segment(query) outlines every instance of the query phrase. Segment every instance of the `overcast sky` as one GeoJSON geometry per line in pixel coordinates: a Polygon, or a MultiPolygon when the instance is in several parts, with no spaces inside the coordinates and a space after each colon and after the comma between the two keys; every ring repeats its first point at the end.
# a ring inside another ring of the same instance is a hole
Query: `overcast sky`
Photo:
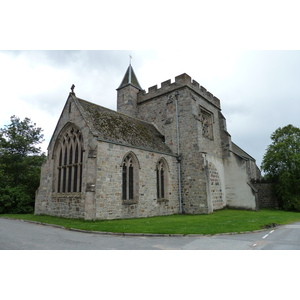
{"type": "Polygon", "coordinates": [[[290,124],[299,127],[300,73],[300,51],[242,51],[224,50],[220,51],[202,50],[173,51],[165,50],[157,51],[127,50],[101,51],[0,51],[0,76],[2,103],[7,103],[0,111],[1,128],[10,122],[10,116],[15,115],[22,119],[28,117],[44,130],[45,140],[42,146],[45,152],[72,85],[75,84],[76,95],[81,98],[112,109],[116,109],[116,89],[121,82],[129,63],[129,55],[132,55],[132,64],[141,86],[145,90],[154,85],[169,79],[173,82],[176,76],[186,72],[214,95],[220,99],[222,111],[227,121],[227,127],[233,141],[256,159],[259,166],[266,149],[270,142],[270,136],[277,128],[290,124]]]}
{"type": "Polygon", "coordinates": [[[300,49],[298,35],[299,21],[297,1],[291,0],[280,1],[258,0],[246,1],[230,0],[226,1],[216,0],[205,1],[199,0],[156,0],[142,2],[135,0],[117,0],[105,1],[85,0],[84,5],[79,1],[52,0],[51,6],[37,0],[19,1],[6,1],[0,12],[1,43],[0,60],[0,79],[1,93],[0,128],[9,123],[12,115],[22,118],[28,117],[44,130],[45,140],[42,147],[45,152],[72,85],[75,84],[76,96],[112,109],[116,109],[116,89],[119,85],[129,64],[129,55],[132,55],[132,65],[143,90],[169,79],[173,82],[175,77],[185,72],[221,100],[222,113],[227,120],[227,127],[233,141],[256,159],[259,167],[266,149],[270,142],[270,136],[277,128],[290,124],[299,127],[300,69],[300,51],[286,49],[300,49]],[[108,49],[141,49],[137,50],[112,50],[108,49]],[[30,49],[25,51],[10,49],[30,49]],[[68,51],[63,49],[83,49],[68,51]]]}

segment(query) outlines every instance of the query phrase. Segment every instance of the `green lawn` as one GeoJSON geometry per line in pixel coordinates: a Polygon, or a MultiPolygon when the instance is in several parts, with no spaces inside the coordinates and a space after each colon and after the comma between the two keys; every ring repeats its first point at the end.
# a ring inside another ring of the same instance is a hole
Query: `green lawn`
{"type": "Polygon", "coordinates": [[[253,231],[261,229],[265,226],[274,223],[280,225],[300,221],[300,212],[290,212],[272,209],[262,209],[258,212],[238,210],[227,209],[223,210],[217,211],[209,215],[177,215],[158,217],[104,221],[87,221],[76,219],[71,219],[47,216],[35,216],[31,214],[18,215],[8,214],[2,214],[0,217],[6,217],[18,219],[37,221],[43,223],[54,224],[66,227],[92,231],[99,231],[125,233],[148,233],[171,234],[211,234],[237,232],[253,231]]]}

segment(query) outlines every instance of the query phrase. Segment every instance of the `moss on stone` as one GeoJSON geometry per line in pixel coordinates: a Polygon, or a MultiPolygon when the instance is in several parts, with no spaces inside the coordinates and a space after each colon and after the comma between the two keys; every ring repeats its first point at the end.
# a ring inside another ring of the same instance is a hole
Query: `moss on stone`
{"type": "Polygon", "coordinates": [[[170,153],[172,152],[164,143],[164,138],[157,129],[153,125],[135,118],[131,117],[81,99],[77,99],[85,113],[89,123],[96,132],[97,136],[102,139],[113,142],[117,142],[125,145],[129,145],[170,153]]]}

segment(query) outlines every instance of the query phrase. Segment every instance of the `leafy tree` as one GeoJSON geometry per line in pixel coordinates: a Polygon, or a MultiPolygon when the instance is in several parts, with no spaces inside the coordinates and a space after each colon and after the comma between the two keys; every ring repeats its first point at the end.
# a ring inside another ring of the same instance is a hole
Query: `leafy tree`
{"type": "Polygon", "coordinates": [[[19,213],[32,212],[34,206],[35,192],[39,185],[40,168],[45,158],[44,153],[41,153],[41,148],[37,145],[43,142],[43,138],[42,129],[38,127],[27,117],[22,121],[15,116],[11,116],[11,123],[0,129],[0,213],[19,213]]]}
{"type": "Polygon", "coordinates": [[[267,150],[263,158],[262,164],[261,166],[262,170],[266,172],[266,178],[271,180],[274,184],[274,189],[280,205],[283,209],[290,210],[296,210],[300,211],[300,129],[292,125],[288,125],[282,128],[278,128],[271,136],[272,144],[268,146],[267,150]]]}

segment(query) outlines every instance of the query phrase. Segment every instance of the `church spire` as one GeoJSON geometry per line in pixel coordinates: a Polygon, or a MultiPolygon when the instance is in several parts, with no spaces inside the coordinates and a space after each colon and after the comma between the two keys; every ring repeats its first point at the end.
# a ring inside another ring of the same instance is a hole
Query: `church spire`
{"type": "Polygon", "coordinates": [[[120,85],[117,89],[117,111],[136,118],[138,109],[137,110],[138,96],[139,92],[143,90],[142,89],[139,83],[131,65],[131,59],[129,65],[129,66],[122,81],[120,85]]]}
{"type": "Polygon", "coordinates": [[[130,64],[119,87],[116,89],[119,90],[124,87],[128,85],[131,85],[136,88],[140,90],[142,90],[142,89],[138,81],[133,69],[131,65],[131,61],[130,60],[130,64]]]}

